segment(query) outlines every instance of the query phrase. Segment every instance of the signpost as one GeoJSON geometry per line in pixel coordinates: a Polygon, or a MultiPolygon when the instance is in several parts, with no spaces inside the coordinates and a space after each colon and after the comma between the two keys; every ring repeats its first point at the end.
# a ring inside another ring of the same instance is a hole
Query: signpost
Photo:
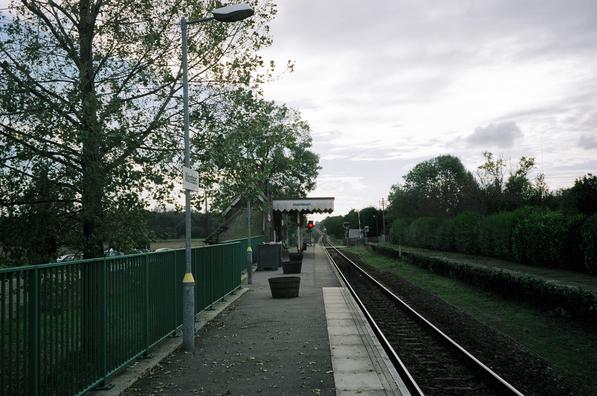
{"type": "Polygon", "coordinates": [[[183,188],[186,190],[195,191],[199,191],[199,179],[198,172],[192,169],[187,167],[183,167],[183,188]]]}

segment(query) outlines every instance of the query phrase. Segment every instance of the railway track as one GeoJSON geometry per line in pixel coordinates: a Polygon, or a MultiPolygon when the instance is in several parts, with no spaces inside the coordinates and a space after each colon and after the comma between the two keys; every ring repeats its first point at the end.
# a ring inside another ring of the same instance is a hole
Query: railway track
{"type": "Polygon", "coordinates": [[[364,313],[409,390],[414,395],[523,395],[520,392],[443,333],[336,248],[328,243],[325,250],[364,313]]]}

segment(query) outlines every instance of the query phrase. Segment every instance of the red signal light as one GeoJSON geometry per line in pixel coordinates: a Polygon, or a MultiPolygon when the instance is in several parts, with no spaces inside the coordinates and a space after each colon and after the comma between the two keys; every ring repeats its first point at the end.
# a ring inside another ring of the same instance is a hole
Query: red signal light
{"type": "Polygon", "coordinates": [[[314,228],[314,223],[311,219],[309,222],[308,220],[307,229],[309,229],[310,231],[310,229],[314,228]]]}

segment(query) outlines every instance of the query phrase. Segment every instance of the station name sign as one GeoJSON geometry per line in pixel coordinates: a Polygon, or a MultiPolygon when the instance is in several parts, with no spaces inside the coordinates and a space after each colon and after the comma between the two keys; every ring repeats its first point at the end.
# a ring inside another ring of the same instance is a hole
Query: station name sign
{"type": "Polygon", "coordinates": [[[183,188],[186,190],[199,191],[199,179],[198,172],[190,168],[183,167],[183,188]]]}
{"type": "Polygon", "coordinates": [[[334,197],[328,197],[326,198],[307,198],[291,199],[273,200],[272,204],[272,208],[274,211],[289,212],[296,211],[304,213],[331,213],[334,209],[334,197]]]}

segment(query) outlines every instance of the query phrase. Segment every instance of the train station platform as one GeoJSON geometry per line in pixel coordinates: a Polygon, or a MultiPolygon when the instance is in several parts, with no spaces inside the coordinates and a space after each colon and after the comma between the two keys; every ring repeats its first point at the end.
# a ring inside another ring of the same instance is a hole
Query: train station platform
{"type": "Polygon", "coordinates": [[[252,285],[242,285],[250,289],[200,330],[197,336],[197,351],[192,357],[180,348],[163,360],[146,375],[133,384],[125,393],[129,395],[163,394],[256,395],[398,395],[407,393],[398,376],[348,291],[342,286],[322,247],[316,246],[308,249],[304,254],[299,297],[290,299],[272,299],[267,278],[282,275],[282,270],[254,272],[252,285]]]}

